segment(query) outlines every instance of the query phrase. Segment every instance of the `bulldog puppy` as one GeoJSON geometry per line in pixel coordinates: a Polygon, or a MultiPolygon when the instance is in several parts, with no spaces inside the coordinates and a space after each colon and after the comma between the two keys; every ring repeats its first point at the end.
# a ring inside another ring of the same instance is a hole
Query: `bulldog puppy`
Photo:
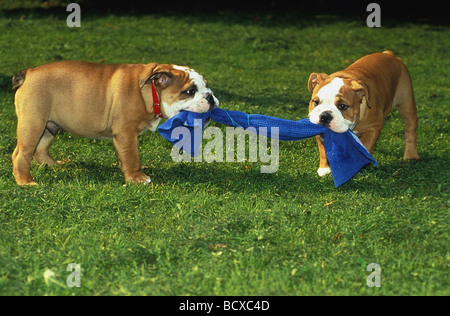
{"type": "Polygon", "coordinates": [[[40,164],[52,165],[56,162],[49,156],[49,147],[57,132],[61,129],[78,136],[96,138],[107,138],[112,139],[123,175],[126,182],[149,183],[151,179],[141,171],[140,159],[138,149],[138,136],[146,130],[155,131],[162,117],[170,118],[184,110],[201,113],[217,107],[219,103],[202,76],[192,69],[175,65],[151,63],[147,64],[96,64],[78,61],[62,61],[23,70],[13,77],[12,81],[15,91],[15,106],[18,119],[17,132],[17,145],[12,156],[14,177],[18,185],[36,185],[30,173],[30,165],[32,156],[40,164]]]}
{"type": "MultiPolygon", "coordinates": [[[[322,73],[312,73],[309,78],[308,88],[312,95],[309,106],[309,115],[311,122],[323,125],[338,133],[344,133],[349,129],[353,130],[371,154],[379,137],[386,117],[393,107],[397,108],[405,124],[404,138],[405,146],[403,159],[420,159],[416,148],[417,142],[416,130],[417,126],[417,113],[410,76],[406,67],[400,58],[396,57],[394,53],[390,51],[372,54],[361,58],[344,70],[329,75],[322,73]]],[[[321,177],[331,172],[321,137],[317,136],[320,158],[318,173],[321,177]]]]}

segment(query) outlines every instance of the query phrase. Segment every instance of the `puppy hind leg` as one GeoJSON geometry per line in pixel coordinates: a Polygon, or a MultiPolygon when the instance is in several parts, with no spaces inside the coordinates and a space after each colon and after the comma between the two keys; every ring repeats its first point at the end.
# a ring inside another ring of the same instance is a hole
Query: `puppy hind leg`
{"type": "Polygon", "coordinates": [[[420,157],[417,151],[417,131],[416,133],[418,123],[417,112],[415,101],[413,96],[412,96],[406,100],[398,106],[398,110],[405,124],[404,136],[405,146],[403,160],[413,159],[417,160],[421,158],[420,157]]]}
{"type": "Polygon", "coordinates": [[[50,166],[54,164],[56,162],[50,157],[49,152],[49,147],[55,136],[47,129],[46,128],[37,146],[35,151],[34,156],[35,161],[39,164],[44,164],[50,166]]]}
{"type": "Polygon", "coordinates": [[[37,146],[45,129],[45,122],[38,122],[38,120],[33,120],[31,124],[25,124],[19,119],[17,131],[17,145],[12,156],[13,166],[13,174],[18,185],[37,185],[31,176],[30,169],[31,159],[35,152],[37,146]]]}
{"type": "Polygon", "coordinates": [[[418,125],[417,110],[415,101],[411,82],[408,75],[408,80],[401,81],[404,82],[403,86],[399,87],[401,97],[398,100],[398,104],[397,109],[403,120],[405,125],[404,136],[405,145],[403,160],[413,159],[417,160],[420,159],[419,155],[417,151],[417,127],[418,125]]]}

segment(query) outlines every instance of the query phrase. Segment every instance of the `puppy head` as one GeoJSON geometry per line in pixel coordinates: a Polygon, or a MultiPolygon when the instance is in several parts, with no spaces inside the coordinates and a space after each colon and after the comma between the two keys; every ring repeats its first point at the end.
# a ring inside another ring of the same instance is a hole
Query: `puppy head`
{"type": "Polygon", "coordinates": [[[367,102],[368,98],[367,90],[364,84],[355,80],[331,76],[324,74],[312,73],[309,78],[308,87],[312,95],[309,106],[309,116],[312,123],[324,125],[335,132],[343,133],[355,126],[359,118],[361,104],[370,107],[367,102]]]}
{"type": "Polygon", "coordinates": [[[200,113],[206,112],[219,106],[219,102],[209,87],[205,79],[194,70],[187,67],[172,65],[162,64],[155,67],[150,75],[141,79],[139,84],[142,89],[148,89],[146,99],[148,99],[148,93],[151,91],[148,86],[153,82],[158,92],[160,100],[162,114],[166,118],[170,118],[185,110],[200,113]]]}

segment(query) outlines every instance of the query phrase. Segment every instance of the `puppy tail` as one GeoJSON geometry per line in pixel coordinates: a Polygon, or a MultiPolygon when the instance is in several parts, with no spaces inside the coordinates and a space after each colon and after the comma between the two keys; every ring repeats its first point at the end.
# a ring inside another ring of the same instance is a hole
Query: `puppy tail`
{"type": "Polygon", "coordinates": [[[21,87],[25,80],[25,78],[26,70],[22,70],[13,76],[12,81],[12,89],[15,91],[21,87]]]}

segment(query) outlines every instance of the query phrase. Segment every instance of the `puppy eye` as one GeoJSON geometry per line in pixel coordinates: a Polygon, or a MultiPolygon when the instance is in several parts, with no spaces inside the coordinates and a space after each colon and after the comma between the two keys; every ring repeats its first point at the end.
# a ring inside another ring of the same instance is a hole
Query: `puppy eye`
{"type": "Polygon", "coordinates": [[[314,105],[314,106],[318,106],[319,104],[319,100],[314,100],[312,101],[314,105]]]}
{"type": "Polygon", "coordinates": [[[197,88],[195,87],[193,87],[185,91],[184,92],[184,93],[190,96],[192,96],[197,92],[197,88]]]}
{"type": "Polygon", "coordinates": [[[339,110],[344,111],[348,109],[350,107],[344,104],[338,104],[338,106],[337,106],[339,110]]]}

